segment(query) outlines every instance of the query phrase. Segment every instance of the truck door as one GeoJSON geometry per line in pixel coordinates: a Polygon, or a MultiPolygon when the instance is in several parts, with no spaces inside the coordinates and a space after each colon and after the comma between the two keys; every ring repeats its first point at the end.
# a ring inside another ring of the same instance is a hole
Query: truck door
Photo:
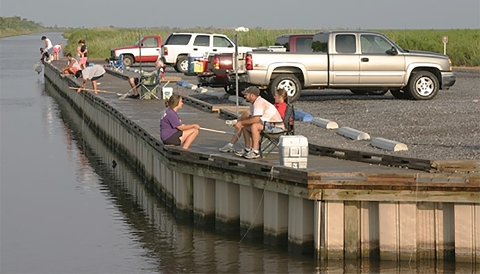
{"type": "Polygon", "coordinates": [[[361,48],[360,63],[360,86],[399,86],[403,83],[406,72],[405,63],[405,58],[402,52],[400,52],[396,55],[391,55],[392,44],[386,39],[383,36],[375,34],[362,34],[360,37],[361,48]]]}
{"type": "Polygon", "coordinates": [[[210,40],[211,36],[209,35],[197,35],[194,40],[192,49],[192,53],[190,53],[191,56],[200,57],[204,56],[206,54],[208,55],[209,52],[211,52],[212,46],[212,41],[210,40]]]}
{"type": "Polygon", "coordinates": [[[353,34],[338,34],[333,38],[335,39],[333,52],[330,52],[330,86],[339,86],[350,85],[359,83],[359,56],[357,53],[357,47],[356,36],[353,34]]]}
{"type": "Polygon", "coordinates": [[[146,37],[142,42],[141,52],[142,62],[155,62],[158,58],[161,52],[161,45],[160,45],[157,37],[146,37]]]}

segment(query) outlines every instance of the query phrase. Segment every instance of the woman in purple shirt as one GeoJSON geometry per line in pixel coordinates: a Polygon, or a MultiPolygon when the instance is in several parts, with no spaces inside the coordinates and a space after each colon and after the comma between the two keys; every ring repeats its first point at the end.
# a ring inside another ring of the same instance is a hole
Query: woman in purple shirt
{"type": "Polygon", "coordinates": [[[200,127],[198,124],[192,124],[186,125],[182,124],[181,120],[177,112],[183,105],[183,101],[180,95],[174,94],[169,99],[165,100],[165,104],[167,108],[164,115],[161,120],[160,123],[161,139],[165,145],[173,145],[177,146],[182,145],[184,149],[188,149],[199,133],[200,127]]]}

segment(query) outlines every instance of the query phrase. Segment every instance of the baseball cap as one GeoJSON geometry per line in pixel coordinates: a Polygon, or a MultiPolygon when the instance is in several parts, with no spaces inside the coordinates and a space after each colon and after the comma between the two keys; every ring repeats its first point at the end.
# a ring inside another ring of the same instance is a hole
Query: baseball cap
{"type": "Polygon", "coordinates": [[[242,95],[243,93],[244,95],[249,93],[258,96],[260,95],[260,90],[255,86],[251,86],[242,91],[242,95]]]}

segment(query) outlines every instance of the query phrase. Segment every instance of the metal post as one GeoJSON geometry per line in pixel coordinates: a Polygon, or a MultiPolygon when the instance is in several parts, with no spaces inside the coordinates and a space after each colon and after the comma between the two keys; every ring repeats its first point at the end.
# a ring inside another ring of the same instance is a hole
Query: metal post
{"type": "Polygon", "coordinates": [[[139,33],[139,57],[140,65],[139,63],[140,67],[139,69],[140,73],[140,78],[142,75],[142,60],[141,51],[142,43],[141,39],[142,39],[141,35],[139,33]]]}
{"type": "Polygon", "coordinates": [[[236,100],[236,113],[239,114],[239,97],[238,99],[239,94],[239,90],[238,75],[238,35],[239,34],[235,33],[235,59],[234,57],[235,63],[235,82],[236,100]]]}

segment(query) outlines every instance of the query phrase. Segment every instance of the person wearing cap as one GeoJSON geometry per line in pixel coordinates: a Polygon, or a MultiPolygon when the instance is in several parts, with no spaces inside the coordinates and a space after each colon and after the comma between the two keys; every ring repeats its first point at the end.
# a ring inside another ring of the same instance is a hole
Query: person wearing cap
{"type": "Polygon", "coordinates": [[[242,92],[247,102],[251,103],[251,105],[247,117],[239,119],[234,125],[236,131],[241,131],[244,137],[245,147],[242,151],[236,152],[236,155],[249,159],[255,159],[260,157],[259,146],[260,138],[260,134],[264,126],[264,122],[278,123],[282,124],[282,119],[279,113],[273,104],[272,104],[260,96],[260,90],[254,86],[250,86],[242,92]]]}
{"type": "Polygon", "coordinates": [[[77,92],[81,92],[86,86],[87,80],[91,80],[95,94],[98,94],[97,89],[97,80],[101,78],[105,74],[105,70],[102,66],[98,65],[93,65],[82,70],[78,70],[75,74],[75,78],[79,78],[82,77],[83,81],[81,87],[77,89],[77,92]]]}

